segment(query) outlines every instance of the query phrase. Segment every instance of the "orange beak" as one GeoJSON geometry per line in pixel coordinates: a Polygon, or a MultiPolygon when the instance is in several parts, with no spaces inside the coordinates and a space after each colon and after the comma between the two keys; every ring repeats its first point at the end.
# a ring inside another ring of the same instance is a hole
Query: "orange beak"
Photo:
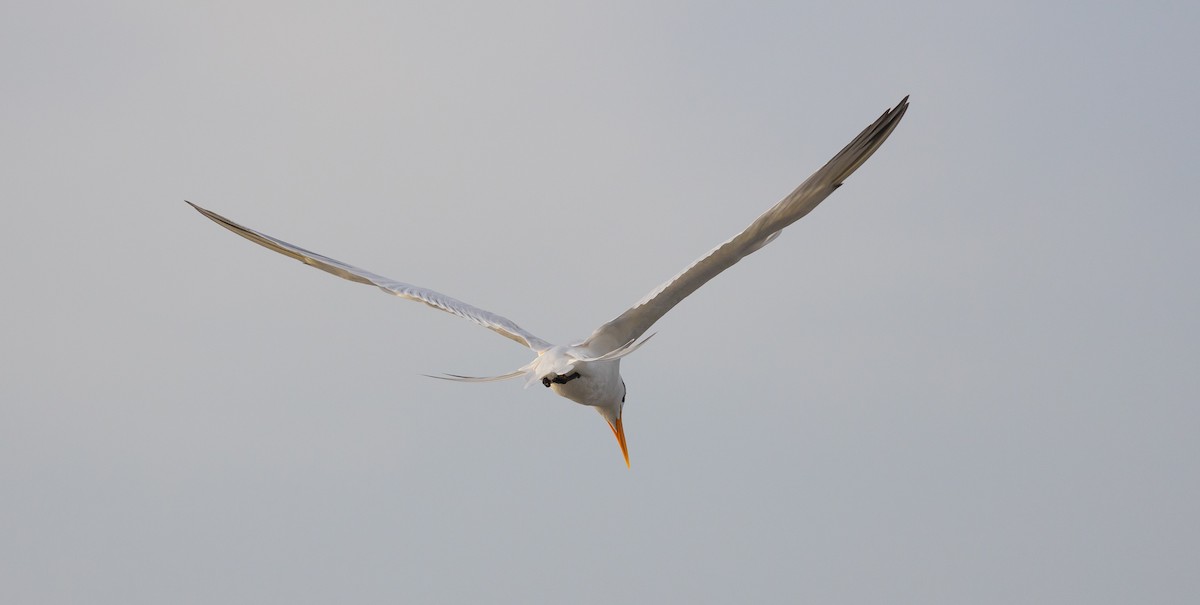
{"type": "Polygon", "coordinates": [[[619,444],[628,469],[630,465],[625,436],[623,428],[622,419],[618,418],[614,422],[610,422],[610,427],[619,444]]]}

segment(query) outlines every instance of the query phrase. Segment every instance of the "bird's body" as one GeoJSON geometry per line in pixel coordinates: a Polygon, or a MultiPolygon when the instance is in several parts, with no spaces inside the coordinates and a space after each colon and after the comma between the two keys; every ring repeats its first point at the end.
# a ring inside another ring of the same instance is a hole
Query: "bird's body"
{"type": "Polygon", "coordinates": [[[352,281],[376,286],[390,294],[411,299],[475,322],[531,349],[537,355],[530,363],[513,372],[495,377],[442,376],[437,378],[469,382],[488,382],[525,376],[527,386],[539,382],[564,398],[594,408],[606,419],[618,441],[628,466],[629,460],[621,416],[627,392],[619,370],[620,360],[650,339],[644,333],[669,310],[717,274],[774,240],[784,228],[810,212],[880,147],[902,118],[908,106],[906,97],[896,107],[888,111],[795,190],[734,237],[721,244],[614,319],[600,326],[586,339],[569,345],[554,345],[530,333],[508,319],[431,290],[392,280],[307,250],[247,228],[192,203],[199,212],[224,227],[256,243],[314,267],[352,281]]]}
{"type": "Polygon", "coordinates": [[[554,379],[546,379],[552,383],[548,386],[554,393],[580,404],[599,407],[618,408],[625,398],[625,391],[619,369],[620,360],[588,362],[574,362],[572,371],[565,374],[556,374],[556,377],[561,377],[561,382],[554,383],[554,379]]]}

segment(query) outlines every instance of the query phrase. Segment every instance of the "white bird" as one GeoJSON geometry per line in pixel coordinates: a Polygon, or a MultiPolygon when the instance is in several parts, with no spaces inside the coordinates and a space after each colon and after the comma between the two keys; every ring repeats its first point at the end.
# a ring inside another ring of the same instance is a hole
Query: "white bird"
{"type": "Polygon", "coordinates": [[[651,337],[639,340],[658,319],[713,277],[774,240],[781,230],[810,212],[836,189],[882,145],[901,120],[908,107],[907,96],[867,128],[784,199],[765,212],[741,232],[712,250],[615,318],[600,326],[587,339],[567,345],[554,345],[538,337],[508,319],[429,289],[396,281],[304,249],[240,225],[188,201],[198,212],[237,234],[274,251],[351,281],[377,286],[387,293],[416,301],[475,322],[525,346],[537,354],[531,362],[510,373],[492,377],[473,377],[448,374],[439,378],[469,382],[497,381],[526,376],[526,386],[539,382],[571,401],[595,408],[608,423],[619,444],[628,468],[629,458],[621,415],[627,392],[619,371],[620,360],[636,350],[651,337]]]}

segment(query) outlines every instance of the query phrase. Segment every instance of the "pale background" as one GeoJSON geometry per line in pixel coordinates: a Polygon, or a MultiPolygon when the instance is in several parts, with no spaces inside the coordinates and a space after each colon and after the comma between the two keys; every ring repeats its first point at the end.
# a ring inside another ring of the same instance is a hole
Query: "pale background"
{"type": "Polygon", "coordinates": [[[5,260],[0,338],[0,603],[997,603],[1194,603],[1200,600],[1200,430],[1198,117],[1200,5],[1194,2],[1104,3],[325,2],[17,2],[0,6],[0,249],[5,260]],[[913,106],[895,134],[847,185],[773,244],[702,289],[657,325],[658,338],[624,362],[631,471],[598,414],[518,382],[471,386],[430,380],[420,373],[503,374],[529,360],[522,348],[463,321],[318,272],[232,236],[184,205],[187,198],[282,239],[498,311],[552,342],[582,337],[773,204],[906,93],[913,106]]]}

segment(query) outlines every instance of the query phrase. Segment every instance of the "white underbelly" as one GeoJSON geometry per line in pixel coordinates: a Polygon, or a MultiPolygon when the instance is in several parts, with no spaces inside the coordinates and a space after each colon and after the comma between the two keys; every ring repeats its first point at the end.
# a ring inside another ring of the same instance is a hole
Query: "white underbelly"
{"type": "Polygon", "coordinates": [[[551,388],[557,394],[580,404],[592,406],[603,405],[613,405],[624,397],[624,389],[619,373],[619,360],[611,361],[578,365],[575,369],[581,376],[562,384],[552,384],[551,388]]]}

